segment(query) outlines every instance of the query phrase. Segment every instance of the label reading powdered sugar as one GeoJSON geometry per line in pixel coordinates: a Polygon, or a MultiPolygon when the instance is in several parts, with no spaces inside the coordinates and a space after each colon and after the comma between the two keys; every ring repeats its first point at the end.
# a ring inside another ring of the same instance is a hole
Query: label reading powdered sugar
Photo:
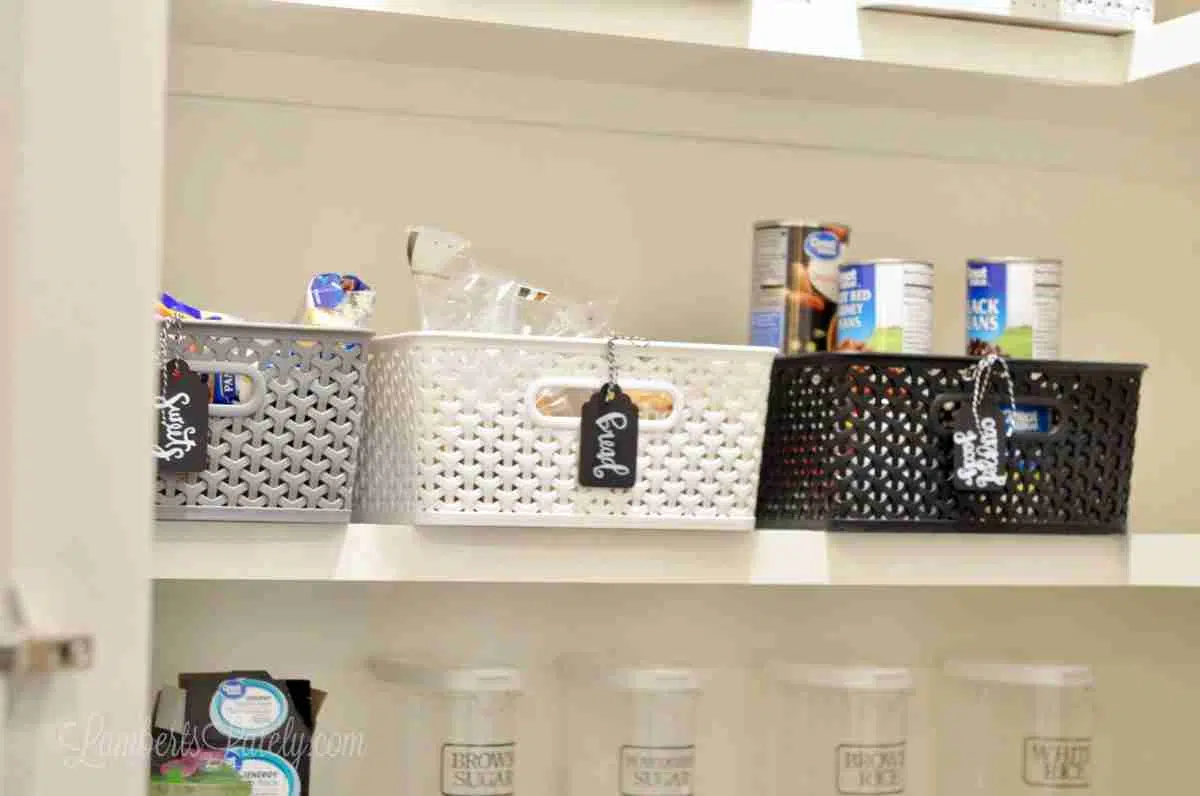
{"type": "Polygon", "coordinates": [[[483,745],[461,744],[445,744],[442,749],[442,796],[512,796],[514,789],[515,743],[483,745]]]}
{"type": "Polygon", "coordinates": [[[625,746],[620,749],[620,780],[622,796],[692,796],[695,760],[695,746],[666,747],[625,746]]]}
{"type": "Polygon", "coordinates": [[[848,744],[837,746],[837,792],[846,796],[883,796],[903,793],[906,786],[906,746],[903,742],[883,745],[858,745],[848,744]]]}

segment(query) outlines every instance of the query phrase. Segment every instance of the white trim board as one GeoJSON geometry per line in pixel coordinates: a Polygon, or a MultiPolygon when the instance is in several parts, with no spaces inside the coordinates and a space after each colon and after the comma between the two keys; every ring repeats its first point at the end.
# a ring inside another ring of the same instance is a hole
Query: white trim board
{"type": "MultiPolygon", "coordinates": [[[[157,580],[224,580],[520,583],[620,583],[785,586],[808,585],[983,586],[1127,586],[1129,553],[1150,537],[1005,535],[838,533],[795,530],[775,530],[744,533],[624,529],[510,528],[430,528],[361,524],[337,526],[160,522],[156,531],[154,573],[157,580]]],[[[1136,585],[1156,585],[1154,572],[1143,563],[1136,585]]],[[[1188,550],[1200,538],[1188,536],[1188,550]]],[[[1172,569],[1170,583],[1180,579],[1172,569]]]]}
{"type": "MultiPolygon", "coordinates": [[[[865,105],[667,89],[652,86],[590,83],[551,77],[430,67],[196,46],[178,47],[173,52],[170,89],[177,101],[251,101],[333,110],[543,126],[643,135],[924,158],[950,162],[1002,163],[1056,171],[1118,173],[1131,178],[1171,182],[1192,182],[1200,172],[1200,155],[1183,129],[1173,133],[1171,117],[1138,117],[1136,103],[1128,110],[1099,98],[1082,102],[1077,124],[1054,119],[1055,91],[995,106],[993,114],[977,108],[961,112],[889,105],[870,95],[865,105]],[[1153,132],[1142,125],[1158,124],[1153,132]]],[[[946,88],[971,94],[966,85],[946,88]]]]}
{"type": "Polygon", "coordinates": [[[896,68],[925,67],[924,71],[956,72],[977,77],[1003,75],[1021,78],[1022,82],[1115,85],[1171,70],[1197,72],[1199,12],[1116,36],[856,8],[853,0],[746,0],[742,2],[701,2],[697,0],[606,0],[602,2],[558,2],[543,0],[173,0],[172,29],[175,42],[331,57],[553,75],[616,83],[690,83],[693,87],[719,89],[724,84],[752,94],[759,84],[746,64],[829,69],[839,80],[814,83],[839,92],[857,61],[860,73],[887,82],[896,68]],[[724,68],[705,68],[712,61],[724,68]]]}

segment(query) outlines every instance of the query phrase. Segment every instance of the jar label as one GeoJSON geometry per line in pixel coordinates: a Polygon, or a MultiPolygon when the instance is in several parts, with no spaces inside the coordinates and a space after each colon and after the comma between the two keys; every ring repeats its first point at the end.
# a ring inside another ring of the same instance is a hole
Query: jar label
{"type": "Polygon", "coordinates": [[[1035,787],[1066,788],[1088,788],[1091,782],[1092,742],[1090,738],[1053,738],[1031,737],[1024,740],[1023,767],[1023,779],[1026,784],[1035,787]]]}
{"type": "Polygon", "coordinates": [[[515,743],[477,745],[469,744],[444,744],[442,748],[442,780],[441,791],[444,796],[512,796],[514,789],[515,743]]]}
{"type": "Polygon", "coordinates": [[[692,796],[695,760],[695,746],[658,747],[638,746],[623,746],[620,750],[620,779],[622,796],[692,796]]]}
{"type": "Polygon", "coordinates": [[[886,794],[902,794],[906,786],[906,743],[875,745],[844,744],[838,746],[836,752],[836,766],[838,793],[850,796],[882,796],[886,794]]]}

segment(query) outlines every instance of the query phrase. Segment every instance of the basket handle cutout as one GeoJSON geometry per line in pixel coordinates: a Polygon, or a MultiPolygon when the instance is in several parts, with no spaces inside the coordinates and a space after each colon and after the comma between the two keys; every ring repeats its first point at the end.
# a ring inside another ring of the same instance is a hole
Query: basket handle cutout
{"type": "MultiPolygon", "coordinates": [[[[1013,439],[1046,440],[1057,438],[1063,431],[1065,423],[1065,412],[1063,402],[1058,399],[1017,395],[1013,439]]],[[[935,396],[931,408],[934,433],[945,435],[952,433],[951,425],[954,414],[962,407],[970,407],[972,398],[968,393],[946,393],[935,396]]],[[[1008,402],[1003,398],[1000,402],[1001,408],[1008,412],[1008,402]]]]}
{"type": "MultiPolygon", "coordinates": [[[[595,377],[572,378],[568,377],[553,377],[534,381],[526,391],[526,404],[529,415],[535,424],[556,429],[579,429],[581,407],[604,384],[595,377]]],[[[654,432],[667,430],[674,427],[679,419],[684,402],[683,393],[672,384],[660,381],[629,379],[620,379],[620,388],[630,396],[639,409],[639,430],[654,432]]]]}
{"type": "Polygon", "coordinates": [[[267,390],[266,379],[256,365],[244,363],[215,361],[196,361],[188,359],[187,363],[193,371],[201,373],[243,376],[250,380],[250,396],[243,401],[235,404],[209,404],[209,415],[216,417],[247,417],[256,414],[264,404],[267,390]]]}

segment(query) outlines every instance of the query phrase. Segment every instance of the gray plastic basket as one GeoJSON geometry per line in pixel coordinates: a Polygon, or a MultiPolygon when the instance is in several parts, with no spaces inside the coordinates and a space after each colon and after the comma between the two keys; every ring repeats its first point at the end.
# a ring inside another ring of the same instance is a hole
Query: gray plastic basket
{"type": "Polygon", "coordinates": [[[210,406],[207,470],[184,475],[160,474],[157,480],[156,513],[160,519],[239,521],[349,522],[365,399],[367,350],[371,332],[286,325],[184,321],[180,334],[181,354],[195,372],[236,375],[246,386],[239,404],[210,406]]]}

